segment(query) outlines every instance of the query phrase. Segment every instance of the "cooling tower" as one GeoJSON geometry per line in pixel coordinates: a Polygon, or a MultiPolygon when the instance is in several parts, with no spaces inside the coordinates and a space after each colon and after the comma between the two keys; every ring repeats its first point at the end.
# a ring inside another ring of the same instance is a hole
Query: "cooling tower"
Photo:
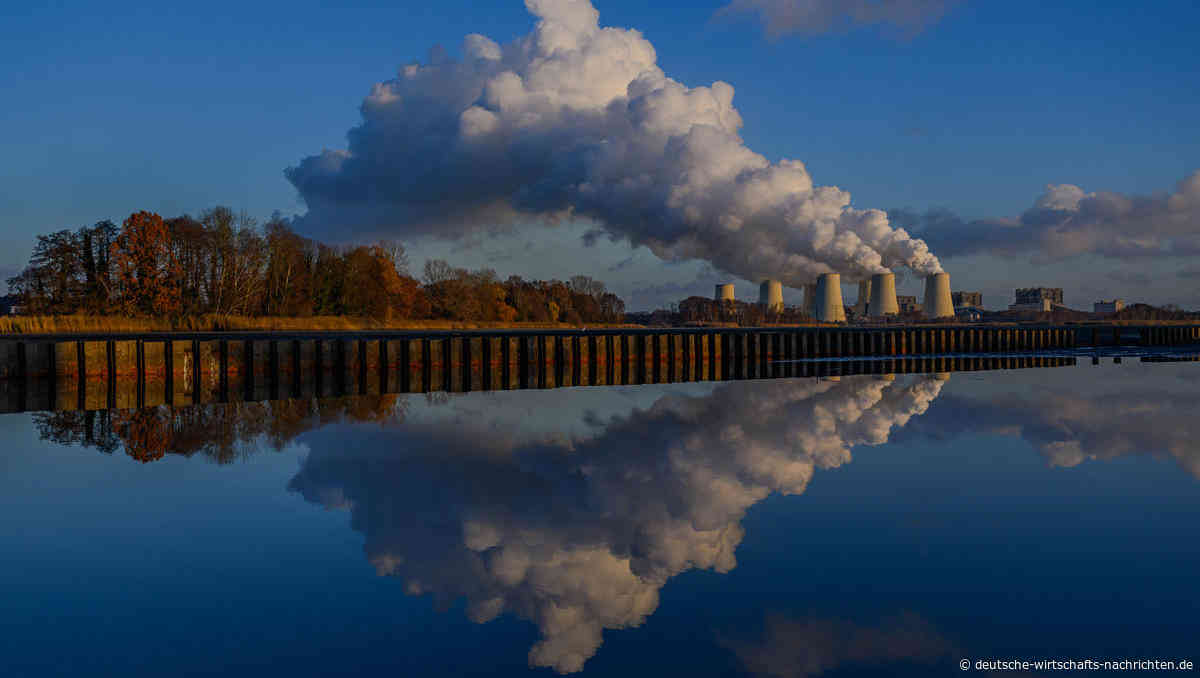
{"type": "Polygon", "coordinates": [[[867,315],[868,309],[868,304],[871,294],[871,287],[872,283],[870,279],[859,281],[858,294],[854,308],[856,314],[861,317],[867,315]]]}
{"type": "Polygon", "coordinates": [[[881,317],[887,315],[895,315],[899,313],[895,284],[895,275],[891,273],[883,273],[873,275],[870,282],[870,294],[869,315],[873,317],[881,317]]]}
{"type": "Polygon", "coordinates": [[[719,284],[715,286],[715,301],[734,301],[735,297],[734,292],[734,286],[731,282],[724,284],[719,284]]]}
{"type": "Polygon", "coordinates": [[[807,284],[802,287],[803,293],[803,313],[810,317],[815,317],[815,305],[814,294],[815,288],[814,284],[807,284]]]}
{"type": "Polygon", "coordinates": [[[821,275],[818,279],[815,296],[815,318],[821,322],[845,322],[846,319],[841,290],[840,274],[834,273],[827,273],[821,275]]]}
{"type": "Polygon", "coordinates": [[[784,306],[782,292],[782,285],[780,281],[767,279],[760,283],[759,304],[769,311],[782,311],[784,306]]]}
{"type": "Polygon", "coordinates": [[[955,316],[951,297],[949,273],[938,273],[926,277],[925,294],[923,301],[923,308],[925,316],[932,319],[955,316]]]}

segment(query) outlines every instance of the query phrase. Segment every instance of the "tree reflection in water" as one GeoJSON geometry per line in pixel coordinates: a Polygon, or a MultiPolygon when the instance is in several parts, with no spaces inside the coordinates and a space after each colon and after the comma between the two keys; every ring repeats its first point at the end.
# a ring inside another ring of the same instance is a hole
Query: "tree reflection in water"
{"type": "Polygon", "coordinates": [[[263,449],[280,450],[300,434],[337,422],[373,422],[383,424],[403,421],[408,404],[406,395],[387,394],[350,396],[336,398],[212,404],[175,408],[164,406],[132,410],[38,412],[32,415],[41,438],[65,445],[79,445],[96,449],[109,454],[123,448],[128,456],[142,462],[157,461],[169,454],[187,457],[199,455],[223,465],[263,449]]]}

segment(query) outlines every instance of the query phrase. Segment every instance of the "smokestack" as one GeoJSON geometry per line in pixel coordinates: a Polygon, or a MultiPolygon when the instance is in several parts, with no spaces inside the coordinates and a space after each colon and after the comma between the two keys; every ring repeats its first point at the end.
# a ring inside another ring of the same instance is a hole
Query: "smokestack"
{"type": "Polygon", "coordinates": [[[858,293],[854,309],[857,315],[861,317],[866,316],[868,312],[868,303],[871,295],[872,283],[871,279],[865,279],[859,282],[858,293]]]}
{"type": "Polygon", "coordinates": [[[949,273],[937,273],[926,277],[925,292],[923,303],[923,310],[926,317],[933,319],[955,316],[951,297],[949,273]]]}
{"type": "Polygon", "coordinates": [[[846,318],[842,299],[840,273],[826,273],[819,276],[815,296],[816,307],[815,312],[816,319],[821,322],[845,322],[846,318]]]}
{"type": "Polygon", "coordinates": [[[759,303],[765,310],[778,312],[783,310],[782,285],[780,281],[767,279],[760,284],[759,303]]]}
{"type": "Polygon", "coordinates": [[[887,315],[897,315],[899,311],[895,286],[895,275],[891,272],[872,275],[870,283],[870,294],[869,315],[873,317],[881,317],[887,315]]]}
{"type": "Polygon", "coordinates": [[[715,300],[719,302],[726,301],[734,301],[735,297],[734,292],[734,284],[730,283],[720,284],[715,286],[715,300]]]}

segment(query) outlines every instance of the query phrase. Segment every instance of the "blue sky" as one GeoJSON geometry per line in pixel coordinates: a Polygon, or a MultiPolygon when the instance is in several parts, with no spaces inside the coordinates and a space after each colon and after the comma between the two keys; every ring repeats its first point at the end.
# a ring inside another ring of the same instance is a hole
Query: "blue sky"
{"type": "MultiPolygon", "coordinates": [[[[1200,93],[1194,35],[1200,8],[1193,2],[1123,3],[962,2],[915,36],[879,26],[841,28],[821,35],[768,38],[752,15],[713,18],[722,3],[649,3],[596,0],[602,25],[638,28],[654,45],[664,72],[691,87],[723,80],[734,86],[747,146],[772,159],[802,159],[816,182],[849,190],[857,207],[948,208],[966,218],[1017,217],[1053,182],[1128,194],[1163,193],[1200,166],[1200,93]]],[[[520,1],[480,3],[446,0],[431,6],[396,3],[213,3],[176,9],[149,2],[59,3],[0,10],[0,86],[5,91],[0,202],[0,272],[9,275],[24,263],[35,234],[150,209],[170,216],[224,203],[263,218],[275,209],[295,215],[306,210],[282,170],[325,148],[344,148],[346,131],[359,121],[358,106],[373,84],[394,77],[399,66],[424,59],[436,43],[455,53],[465,33],[484,33],[502,44],[529,31],[534,21],[520,1]]],[[[697,264],[662,266],[650,253],[607,243],[585,251],[570,228],[550,238],[522,232],[481,245],[413,242],[413,259],[444,254],[466,265],[494,265],[502,274],[561,275],[580,269],[607,280],[637,308],[681,297],[684,290],[710,294],[713,275],[697,264]]],[[[1076,258],[1057,266],[978,255],[944,261],[960,287],[983,289],[988,306],[1005,304],[1015,282],[1067,286],[1069,303],[1083,308],[1100,294],[1200,306],[1195,279],[1173,276],[1187,261],[1169,261],[1150,268],[1173,273],[1147,282],[1120,262],[1076,258]]]]}

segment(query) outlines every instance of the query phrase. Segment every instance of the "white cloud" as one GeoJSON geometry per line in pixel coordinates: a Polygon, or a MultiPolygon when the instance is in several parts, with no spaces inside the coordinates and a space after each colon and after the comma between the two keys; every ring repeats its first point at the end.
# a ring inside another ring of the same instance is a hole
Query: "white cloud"
{"type": "Polygon", "coordinates": [[[1149,257],[1189,257],[1200,253],[1200,173],[1199,169],[1180,180],[1173,191],[1147,195],[1129,195],[1111,192],[1089,192],[1072,184],[1051,184],[1018,219],[990,219],[966,221],[946,211],[933,211],[920,216],[900,209],[891,211],[892,218],[917,230],[946,256],[980,254],[1032,254],[1039,258],[1060,260],[1089,254],[1116,260],[1149,257]]]}
{"type": "Polygon", "coordinates": [[[916,33],[940,19],[958,0],[734,0],[718,11],[719,15],[750,13],[757,15],[768,35],[773,38],[794,34],[809,36],[846,28],[883,23],[898,28],[908,34],[916,33]]]}
{"type": "Polygon", "coordinates": [[[745,146],[739,134],[743,122],[733,103],[734,87],[719,81],[705,87],[687,87],[662,73],[654,47],[636,30],[599,26],[597,11],[585,0],[529,0],[526,5],[539,20],[533,32],[503,46],[475,33],[465,39],[461,62],[435,52],[426,64],[407,65],[395,79],[376,84],[362,106],[363,123],[349,132],[349,148],[308,157],[286,172],[310,210],[300,221],[304,228],[348,233],[459,238],[476,231],[532,220],[584,219],[667,260],[701,259],[743,279],[778,278],[793,287],[812,281],[821,272],[838,271],[853,279],[900,265],[931,273],[941,266],[922,241],[890,226],[885,212],[851,208],[849,193],[833,186],[816,186],[803,162],[786,158],[773,163],[745,146]]]}

